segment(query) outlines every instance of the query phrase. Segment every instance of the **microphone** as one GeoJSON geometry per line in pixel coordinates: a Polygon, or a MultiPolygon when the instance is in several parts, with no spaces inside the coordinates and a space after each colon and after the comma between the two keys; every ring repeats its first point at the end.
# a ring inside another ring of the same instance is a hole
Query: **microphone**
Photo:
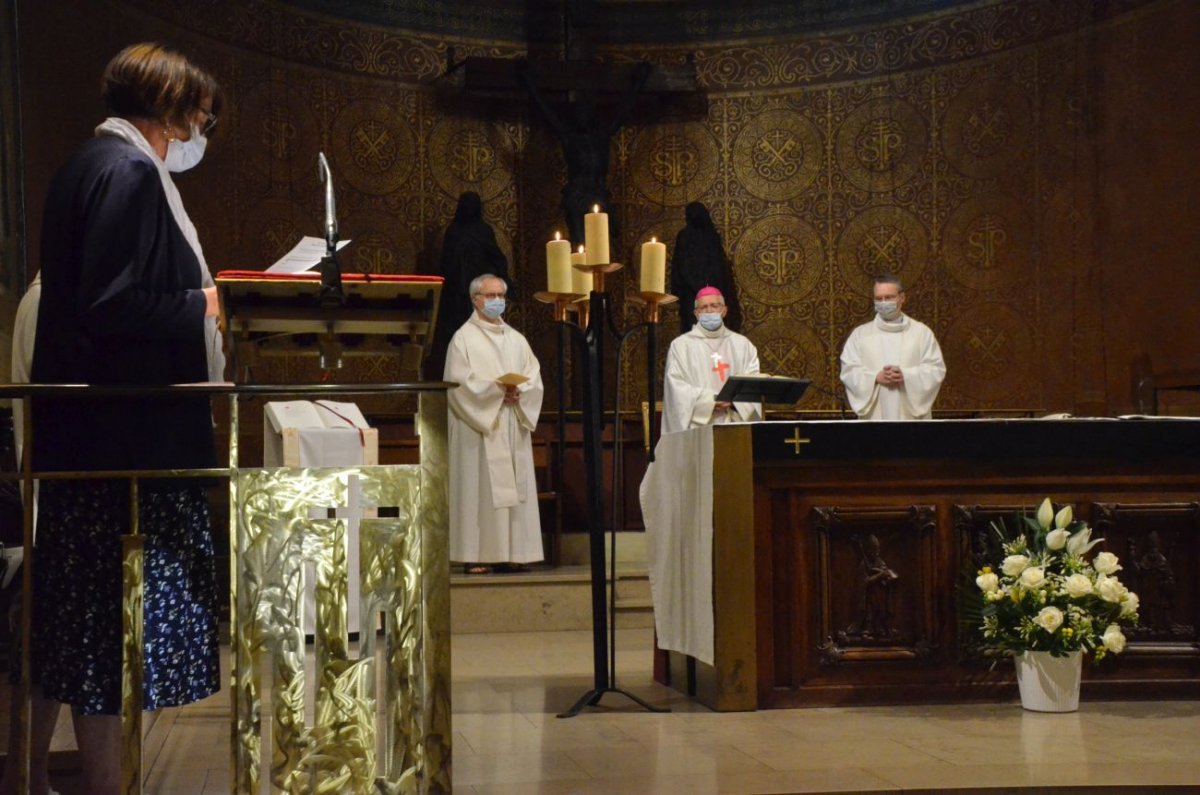
{"type": "Polygon", "coordinates": [[[325,237],[327,245],[327,255],[332,256],[336,253],[336,244],[338,240],[338,229],[336,217],[336,210],[332,176],[325,154],[321,151],[318,156],[318,173],[320,181],[324,184],[325,216],[325,237]]]}
{"type": "Polygon", "coordinates": [[[833,392],[824,388],[810,380],[809,387],[827,396],[832,397],[838,401],[840,409],[841,418],[845,420],[848,411],[848,407],[844,398],[841,394],[833,392]]]}
{"type": "Polygon", "coordinates": [[[338,229],[332,175],[325,154],[321,151],[318,156],[318,174],[320,181],[324,184],[325,216],[324,228],[326,244],[326,254],[321,260],[318,266],[321,277],[321,285],[319,299],[322,306],[341,306],[344,302],[344,294],[342,288],[340,267],[337,260],[338,229]]]}

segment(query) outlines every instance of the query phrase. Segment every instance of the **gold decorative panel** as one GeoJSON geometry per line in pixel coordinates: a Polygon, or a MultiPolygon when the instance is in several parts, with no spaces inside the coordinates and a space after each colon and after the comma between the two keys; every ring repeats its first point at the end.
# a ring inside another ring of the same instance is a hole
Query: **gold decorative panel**
{"type": "MultiPolygon", "coordinates": [[[[249,470],[238,473],[235,484],[237,527],[233,684],[236,720],[234,790],[239,793],[258,793],[265,778],[272,792],[364,793],[448,791],[450,752],[448,702],[448,653],[437,648],[448,636],[449,611],[441,596],[439,580],[449,580],[444,526],[422,517],[423,474],[420,466],[249,470]],[[362,633],[356,648],[347,639],[347,549],[357,536],[360,560],[362,633]],[[315,590],[315,636],[309,676],[302,609],[306,587],[315,590]],[[436,655],[446,670],[435,671],[430,659],[436,655]],[[383,641],[374,632],[382,617],[383,641]]],[[[444,457],[441,477],[431,481],[434,494],[444,482],[444,457]]]]}
{"type": "MultiPolygon", "coordinates": [[[[908,311],[935,329],[947,358],[948,374],[937,407],[945,409],[1029,408],[1104,412],[1130,408],[1131,360],[1145,353],[1162,369],[1196,369],[1198,349],[1164,342],[1195,339],[1188,265],[1199,252],[1187,232],[1197,159],[1187,109],[1195,106],[1197,10],[1185,0],[1000,0],[980,3],[923,5],[915,14],[826,30],[797,9],[740,39],[704,37],[704,26],[671,29],[672,41],[601,33],[597,55],[602,61],[692,64],[708,102],[705,115],[675,118],[637,111],[611,140],[609,180],[616,256],[630,267],[610,280],[615,310],[634,316],[624,299],[637,288],[637,246],[652,234],[672,245],[690,200],[706,202],[732,261],[747,333],[757,344],[765,331],[778,349],[782,328],[796,353],[819,341],[823,388],[838,391],[838,354],[852,327],[871,318],[866,279],[885,268],[909,283],[908,311]]],[[[553,58],[496,28],[494,37],[463,37],[367,21],[367,4],[347,4],[344,16],[305,13],[312,3],[123,1],[102,8],[75,3],[76,58],[96,65],[89,73],[67,74],[42,41],[29,42],[28,97],[91,86],[104,59],[134,37],[172,41],[213,70],[226,90],[228,106],[200,169],[178,181],[211,263],[263,268],[304,234],[320,234],[321,197],[315,171],[315,152],[325,150],[334,172],[348,267],[375,273],[437,272],[443,235],[461,190],[475,190],[509,260],[514,286],[508,317],[528,336],[544,365],[556,359],[552,318],[531,296],[545,285],[544,242],[562,227],[560,204],[565,171],[559,140],[515,89],[508,101],[486,103],[460,92],[446,65],[468,56],[553,58]]],[[[38,248],[40,189],[93,122],[69,128],[50,109],[27,107],[30,251],[38,248]]],[[[64,35],[64,18],[30,3],[22,29],[47,40],[64,35]]],[[[623,406],[641,404],[643,364],[640,350],[625,359],[623,406]]],[[[349,362],[340,381],[368,380],[390,365],[366,357],[349,362]]],[[[308,377],[307,364],[271,362],[271,378],[308,377]]],[[[389,20],[407,18],[401,4],[375,4],[389,20]]],[[[836,406],[813,389],[801,407],[836,406]]]]}

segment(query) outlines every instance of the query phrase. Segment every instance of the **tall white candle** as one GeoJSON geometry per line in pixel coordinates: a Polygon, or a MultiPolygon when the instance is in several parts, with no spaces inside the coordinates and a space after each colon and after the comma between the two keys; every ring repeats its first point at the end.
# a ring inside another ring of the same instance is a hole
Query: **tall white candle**
{"type": "MultiPolygon", "coordinates": [[[[593,283],[593,278],[591,273],[573,268],[572,279],[572,292],[578,294],[591,294],[593,283]]],[[[586,264],[585,246],[580,245],[577,252],[571,253],[571,262],[572,266],[586,264]]]]}
{"type": "Polygon", "coordinates": [[[548,291],[554,293],[570,293],[572,289],[571,251],[569,241],[561,239],[561,234],[555,231],[555,239],[548,242],[546,246],[548,291]]]}
{"type": "Polygon", "coordinates": [[[641,254],[640,288],[642,292],[665,293],[666,245],[653,238],[642,245],[641,254]]]}
{"type": "Polygon", "coordinates": [[[609,264],[609,230],[607,213],[600,212],[599,205],[594,205],[593,212],[585,214],[585,223],[586,265],[609,264]]]}

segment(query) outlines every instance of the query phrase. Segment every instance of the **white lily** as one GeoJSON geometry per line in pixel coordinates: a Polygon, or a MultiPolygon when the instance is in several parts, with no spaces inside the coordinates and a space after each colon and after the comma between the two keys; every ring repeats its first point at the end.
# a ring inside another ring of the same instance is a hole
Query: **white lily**
{"type": "Polygon", "coordinates": [[[1044,499],[1037,512],[1037,520],[1043,529],[1049,529],[1054,516],[1054,512],[1052,504],[1048,497],[1044,499]]]}
{"type": "Polygon", "coordinates": [[[1047,548],[1052,551],[1057,551],[1064,548],[1071,534],[1065,529],[1060,527],[1050,531],[1047,535],[1045,541],[1047,548]]]}
{"type": "Polygon", "coordinates": [[[1073,534],[1067,542],[1067,552],[1072,555],[1081,556],[1085,554],[1097,544],[1102,542],[1104,539],[1100,539],[1090,540],[1091,532],[1091,527],[1085,527],[1073,534]]]}
{"type": "Polygon", "coordinates": [[[1062,508],[1056,515],[1054,519],[1055,527],[1058,528],[1066,528],[1073,522],[1073,510],[1071,506],[1067,505],[1062,508]]]}

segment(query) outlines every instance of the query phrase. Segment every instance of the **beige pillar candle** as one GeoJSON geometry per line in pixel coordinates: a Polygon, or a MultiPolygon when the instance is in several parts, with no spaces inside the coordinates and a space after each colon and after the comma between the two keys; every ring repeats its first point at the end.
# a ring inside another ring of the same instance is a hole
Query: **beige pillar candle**
{"type": "Polygon", "coordinates": [[[599,264],[609,264],[609,230],[607,213],[600,212],[599,205],[594,205],[593,212],[585,214],[585,242],[586,264],[592,265],[599,264]]]}
{"type": "Polygon", "coordinates": [[[665,293],[666,246],[652,237],[650,241],[642,244],[641,255],[640,286],[641,292],[665,293]]]}
{"type": "MultiPolygon", "coordinates": [[[[593,278],[591,273],[583,271],[573,268],[572,279],[572,292],[578,294],[591,294],[593,283],[593,278]]],[[[586,264],[585,253],[585,247],[580,245],[577,252],[571,254],[571,262],[572,266],[586,264]]]]}
{"type": "Polygon", "coordinates": [[[562,239],[559,232],[555,232],[555,239],[548,242],[546,246],[548,285],[548,291],[554,293],[570,293],[572,289],[572,275],[570,242],[562,239]]]}

